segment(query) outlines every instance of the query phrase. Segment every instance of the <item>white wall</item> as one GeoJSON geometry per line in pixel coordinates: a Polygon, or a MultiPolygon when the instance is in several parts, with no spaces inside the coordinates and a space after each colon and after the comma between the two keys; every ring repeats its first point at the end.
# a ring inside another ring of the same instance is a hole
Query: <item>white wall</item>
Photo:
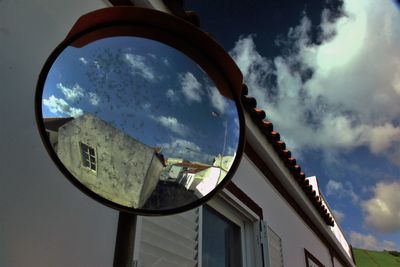
{"type": "MultiPolygon", "coordinates": [[[[63,39],[75,20],[83,13],[106,6],[105,2],[98,0],[70,0],[66,1],[54,0],[0,0],[0,111],[1,116],[0,133],[0,215],[0,266],[8,267],[27,266],[112,266],[117,218],[118,212],[101,205],[80,192],[60,174],[45,151],[38,134],[34,116],[34,95],[37,78],[43,63],[54,47],[63,39]]],[[[254,167],[245,156],[234,180],[238,186],[263,208],[265,218],[271,227],[282,239],[285,266],[305,266],[304,255],[304,246],[324,264],[330,266],[329,252],[315,234],[305,225],[295,212],[269,183],[254,167]]]]}
{"type": "Polygon", "coordinates": [[[80,192],[62,176],[51,161],[40,140],[34,117],[34,95],[38,74],[45,60],[55,46],[63,39],[75,20],[83,13],[106,6],[106,2],[89,0],[70,0],[66,1],[54,0],[0,0],[0,112],[1,116],[0,133],[0,254],[0,266],[5,267],[30,266],[112,266],[118,212],[101,205],[80,192]]]}
{"type": "Polygon", "coordinates": [[[282,240],[282,245],[284,261],[284,265],[289,267],[293,266],[297,267],[306,266],[305,262],[304,247],[315,256],[326,266],[332,266],[329,251],[312,230],[304,222],[293,209],[279,193],[253,164],[245,155],[233,180],[237,186],[238,186],[263,209],[263,213],[264,219],[276,234],[278,234],[282,240]]]}

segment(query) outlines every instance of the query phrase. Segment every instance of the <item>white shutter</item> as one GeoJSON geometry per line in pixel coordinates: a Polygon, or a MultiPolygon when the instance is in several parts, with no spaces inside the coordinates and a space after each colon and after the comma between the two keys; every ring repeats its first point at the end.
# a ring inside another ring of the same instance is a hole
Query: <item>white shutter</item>
{"type": "Polygon", "coordinates": [[[199,218],[199,207],[187,212],[170,216],[154,217],[143,217],[142,222],[142,230],[140,243],[139,262],[139,267],[196,267],[198,262],[198,240],[199,218]]]}
{"type": "Polygon", "coordinates": [[[269,257],[270,267],[283,267],[283,260],[282,245],[281,238],[269,227],[267,227],[268,231],[267,235],[268,237],[268,243],[269,257]]]}

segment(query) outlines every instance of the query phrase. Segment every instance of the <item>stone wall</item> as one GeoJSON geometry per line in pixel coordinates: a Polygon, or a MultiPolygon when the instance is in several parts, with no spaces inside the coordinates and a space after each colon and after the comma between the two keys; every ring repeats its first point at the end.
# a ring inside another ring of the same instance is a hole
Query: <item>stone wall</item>
{"type": "Polygon", "coordinates": [[[162,170],[163,165],[159,158],[154,156],[155,153],[153,148],[143,144],[92,115],[86,114],[66,124],[59,129],[58,154],[59,158],[71,173],[84,185],[99,195],[112,201],[128,207],[139,208],[146,202],[147,198],[155,188],[162,170]],[[80,148],[80,142],[95,149],[97,165],[95,171],[82,165],[82,158],[80,148]]]}

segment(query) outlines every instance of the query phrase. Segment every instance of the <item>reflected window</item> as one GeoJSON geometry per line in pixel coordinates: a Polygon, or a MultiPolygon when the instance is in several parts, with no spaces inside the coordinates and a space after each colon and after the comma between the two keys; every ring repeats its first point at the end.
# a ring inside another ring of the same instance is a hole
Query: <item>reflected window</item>
{"type": "Polygon", "coordinates": [[[92,169],[90,170],[96,171],[96,160],[95,149],[83,143],[80,143],[80,148],[82,161],[82,165],[87,168],[92,169]]]}
{"type": "Polygon", "coordinates": [[[238,267],[242,266],[242,259],[241,228],[236,224],[225,217],[208,206],[204,206],[203,211],[203,227],[202,266],[205,267],[238,267]]]}

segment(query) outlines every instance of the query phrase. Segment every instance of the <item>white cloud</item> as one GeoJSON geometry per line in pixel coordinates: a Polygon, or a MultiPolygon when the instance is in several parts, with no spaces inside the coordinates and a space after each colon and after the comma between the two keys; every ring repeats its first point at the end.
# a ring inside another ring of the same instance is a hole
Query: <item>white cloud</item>
{"type": "Polygon", "coordinates": [[[350,233],[350,243],[351,243],[353,247],[365,249],[370,250],[374,250],[378,251],[387,250],[393,251],[398,249],[397,245],[393,242],[388,240],[385,240],[381,242],[374,237],[373,235],[369,234],[363,234],[358,232],[352,231],[350,233]]]}
{"type": "Polygon", "coordinates": [[[61,91],[67,99],[73,101],[83,97],[84,93],[84,91],[82,87],[78,84],[76,82],[72,88],[70,88],[66,86],[61,83],[57,83],[56,86],[57,88],[61,90],[61,91]]]}
{"type": "Polygon", "coordinates": [[[268,116],[282,134],[289,147],[293,150],[308,148],[335,151],[347,151],[365,145],[374,153],[383,154],[393,161],[400,164],[400,128],[397,120],[400,116],[400,95],[398,91],[400,72],[400,55],[397,50],[400,39],[400,13],[393,7],[393,3],[387,1],[377,4],[372,0],[359,1],[355,0],[345,0],[343,8],[344,15],[334,21],[328,19],[330,13],[326,9],[322,15],[322,22],[320,26],[323,38],[319,45],[310,42],[311,21],[305,16],[298,26],[289,31],[285,44],[290,44],[289,54],[272,60],[262,57],[257,51],[252,36],[244,37],[237,42],[231,53],[243,73],[251,95],[256,97],[259,106],[266,110],[268,116]],[[308,80],[303,77],[310,69],[314,73],[308,80]],[[270,81],[276,79],[276,83],[270,81]]]}
{"type": "Polygon", "coordinates": [[[338,224],[341,224],[343,221],[345,217],[345,214],[342,212],[338,210],[333,209],[332,212],[333,214],[335,219],[337,220],[338,224]]]}
{"type": "Polygon", "coordinates": [[[359,201],[359,197],[354,191],[351,183],[347,181],[346,181],[344,185],[342,182],[331,179],[330,179],[327,184],[325,190],[327,196],[335,196],[339,198],[343,198],[348,197],[354,202],[352,203],[357,203],[359,201]]]}
{"type": "Polygon", "coordinates": [[[207,90],[209,99],[214,109],[216,109],[217,112],[221,114],[225,113],[228,107],[228,103],[224,96],[220,94],[217,88],[213,86],[209,86],[207,90]]]}
{"type": "Polygon", "coordinates": [[[89,64],[88,63],[88,62],[84,57],[80,57],[79,60],[81,62],[85,65],[89,64]]]}
{"type": "Polygon", "coordinates": [[[190,131],[188,127],[183,124],[179,122],[177,118],[170,116],[161,116],[157,117],[153,116],[150,116],[151,118],[159,123],[164,127],[170,130],[175,133],[176,133],[182,136],[186,136],[189,132],[190,131]]]}
{"type": "Polygon", "coordinates": [[[63,94],[65,96],[66,100],[73,101],[79,101],[84,97],[88,98],[87,99],[92,105],[96,106],[100,103],[100,98],[97,94],[92,92],[86,93],[84,89],[77,83],[76,83],[71,87],[66,86],[61,83],[57,83],[56,86],[63,94]]]}
{"type": "Polygon", "coordinates": [[[159,144],[158,146],[162,147],[162,153],[168,154],[168,157],[172,157],[185,159],[193,161],[197,161],[202,162],[210,165],[214,158],[214,156],[208,154],[203,152],[201,148],[196,144],[190,141],[183,139],[176,139],[169,143],[159,144]]]}
{"type": "Polygon", "coordinates": [[[146,102],[142,104],[142,108],[145,109],[150,109],[151,108],[151,104],[147,102],[146,102]]]}
{"type": "Polygon", "coordinates": [[[170,66],[170,63],[168,59],[167,58],[163,58],[162,61],[166,66],[170,66]]]}
{"type": "Polygon", "coordinates": [[[92,105],[96,106],[98,105],[100,101],[100,97],[95,93],[91,92],[89,92],[89,101],[92,105]]]}
{"type": "Polygon", "coordinates": [[[379,242],[375,237],[370,234],[366,235],[353,231],[351,231],[350,234],[350,241],[353,247],[371,250],[380,250],[379,242]]]}
{"type": "Polygon", "coordinates": [[[396,243],[391,241],[386,240],[384,241],[383,242],[383,249],[389,251],[397,251],[398,249],[398,247],[396,243]]]}
{"type": "Polygon", "coordinates": [[[168,99],[172,102],[176,102],[178,99],[177,95],[175,91],[171,89],[168,89],[166,93],[166,95],[167,99],[168,99]]]}
{"type": "Polygon", "coordinates": [[[192,73],[188,72],[187,72],[183,74],[179,74],[178,78],[181,84],[183,94],[188,101],[190,101],[201,102],[203,93],[201,84],[200,83],[192,73]]]}
{"type": "Polygon", "coordinates": [[[147,53],[147,55],[153,59],[157,59],[157,56],[156,55],[151,53],[147,53]]]}
{"type": "Polygon", "coordinates": [[[155,79],[155,75],[152,68],[146,63],[146,58],[140,55],[130,54],[132,53],[128,53],[124,55],[124,59],[128,62],[131,68],[133,74],[139,75],[143,77],[145,79],[149,81],[154,81],[155,79]]]}
{"type": "Polygon", "coordinates": [[[384,232],[389,232],[400,231],[400,182],[396,182],[388,183],[381,182],[375,185],[373,198],[362,202],[362,208],[366,215],[364,221],[365,224],[379,231],[384,232]]]}
{"type": "Polygon", "coordinates": [[[58,115],[65,115],[73,117],[78,117],[82,115],[83,115],[83,111],[81,109],[72,107],[63,99],[56,98],[53,94],[52,96],[51,96],[47,99],[43,99],[43,105],[44,105],[49,108],[49,109],[53,114],[58,115]]]}

